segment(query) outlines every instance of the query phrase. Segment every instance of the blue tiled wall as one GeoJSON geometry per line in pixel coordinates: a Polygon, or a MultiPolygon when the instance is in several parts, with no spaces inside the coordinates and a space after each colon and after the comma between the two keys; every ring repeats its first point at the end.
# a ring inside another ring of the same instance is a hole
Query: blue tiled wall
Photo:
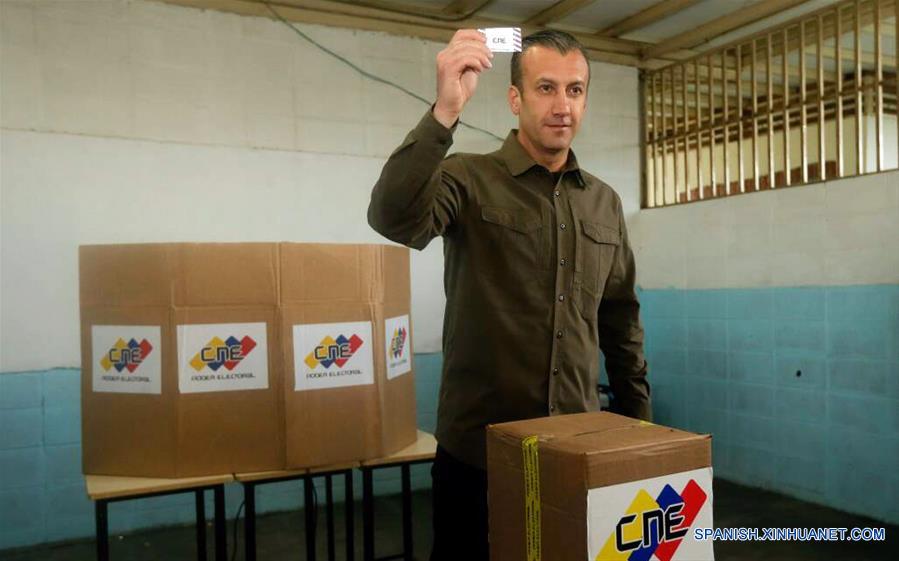
{"type": "Polygon", "coordinates": [[[779,491],[799,498],[899,523],[899,285],[872,286],[701,290],[645,290],[640,292],[656,420],[660,423],[713,435],[715,475],[743,483],[779,491]]]}
{"type": "MultiPolygon", "coordinates": [[[[81,473],[80,418],[80,371],[76,369],[56,369],[42,372],[0,374],[0,550],[39,543],[94,536],[93,504],[88,500],[81,473]]],[[[194,518],[194,499],[189,493],[134,501],[110,503],[110,532],[126,532],[141,528],[192,522],[194,518]]],[[[430,432],[434,431],[441,362],[440,355],[416,354],[415,359],[419,427],[430,432]]],[[[257,511],[262,512],[299,508],[302,504],[302,486],[297,481],[260,486],[257,490],[257,511]]],[[[375,473],[377,494],[398,493],[400,488],[400,470],[383,470],[375,473]]],[[[242,500],[242,489],[235,484],[226,487],[226,506],[229,518],[233,517],[242,500]]],[[[430,487],[429,465],[413,466],[412,483],[415,488],[430,487]]],[[[342,478],[335,480],[335,496],[341,501],[343,496],[342,478]]],[[[357,499],[361,498],[361,480],[357,471],[354,486],[357,499]]],[[[319,483],[318,496],[324,498],[323,484],[319,483]]],[[[210,496],[207,514],[212,512],[210,496]]]]}

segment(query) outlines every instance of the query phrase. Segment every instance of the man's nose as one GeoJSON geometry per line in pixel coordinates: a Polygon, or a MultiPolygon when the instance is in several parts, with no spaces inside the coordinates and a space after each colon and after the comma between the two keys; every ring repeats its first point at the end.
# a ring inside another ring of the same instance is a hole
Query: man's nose
{"type": "Polygon", "coordinates": [[[570,101],[566,92],[560,91],[554,98],[552,110],[555,115],[566,115],[570,114],[571,106],[570,101]]]}

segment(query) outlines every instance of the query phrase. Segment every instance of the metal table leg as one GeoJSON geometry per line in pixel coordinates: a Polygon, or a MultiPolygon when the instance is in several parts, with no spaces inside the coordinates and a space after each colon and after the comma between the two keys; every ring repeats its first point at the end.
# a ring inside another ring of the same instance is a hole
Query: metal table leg
{"type": "Polygon", "coordinates": [[[214,520],[215,542],[215,557],[216,561],[227,561],[227,555],[226,524],[225,499],[224,485],[220,484],[215,486],[213,490],[214,496],[214,520]]]}
{"type": "Polygon", "coordinates": [[[334,526],[333,503],[333,494],[332,475],[328,473],[325,477],[326,481],[326,495],[327,539],[328,561],[335,561],[335,543],[334,526]]]}
{"type": "Polygon", "coordinates": [[[109,557],[108,524],[108,503],[104,500],[96,500],[95,505],[96,535],[96,543],[97,557],[98,561],[108,561],[109,557]]]}
{"type": "Polygon", "coordinates": [[[305,520],[307,561],[314,561],[316,555],[315,534],[315,508],[313,494],[313,485],[312,476],[304,477],[304,502],[305,520]]]}
{"type": "Polygon", "coordinates": [[[346,560],[353,561],[355,552],[354,517],[354,501],[353,478],[353,472],[352,469],[345,471],[345,515],[346,537],[346,560]]]}
{"type": "Polygon", "coordinates": [[[207,561],[205,522],[206,524],[205,503],[205,492],[202,488],[194,491],[195,497],[196,525],[195,530],[196,534],[197,558],[200,561],[207,561]]]}
{"type": "Polygon", "coordinates": [[[402,520],[403,542],[403,558],[407,561],[413,561],[413,544],[412,521],[411,486],[410,464],[404,464],[401,466],[402,476],[402,520]]]}
{"type": "Polygon", "coordinates": [[[244,487],[245,507],[245,561],[256,561],[256,536],[255,503],[255,484],[251,482],[242,483],[244,487]]]}
{"type": "Polygon", "coordinates": [[[363,484],[363,557],[364,561],[374,561],[375,556],[374,545],[374,511],[372,470],[368,468],[362,468],[363,484]]]}

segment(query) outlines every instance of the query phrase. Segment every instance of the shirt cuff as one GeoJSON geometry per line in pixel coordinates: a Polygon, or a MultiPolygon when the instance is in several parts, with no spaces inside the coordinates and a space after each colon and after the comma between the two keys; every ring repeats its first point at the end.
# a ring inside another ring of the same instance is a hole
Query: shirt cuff
{"type": "Polygon", "coordinates": [[[459,122],[458,118],[451,128],[447,128],[434,117],[433,112],[434,105],[432,105],[417,125],[415,131],[416,138],[423,139],[427,138],[436,140],[439,144],[447,146],[452,145],[453,135],[459,122]]]}

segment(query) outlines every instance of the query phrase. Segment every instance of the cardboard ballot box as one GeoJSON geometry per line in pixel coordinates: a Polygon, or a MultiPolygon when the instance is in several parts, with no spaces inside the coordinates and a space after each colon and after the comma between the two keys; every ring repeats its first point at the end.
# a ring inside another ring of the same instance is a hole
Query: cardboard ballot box
{"type": "Polygon", "coordinates": [[[489,426],[487,435],[490,557],[492,561],[571,560],[628,560],[693,561],[713,559],[712,542],[694,540],[693,528],[712,528],[711,438],[603,412],[549,417],[489,426]]]}
{"type": "Polygon", "coordinates": [[[80,247],[83,469],[86,473],[165,477],[272,470],[360,459],[391,452],[414,441],[416,434],[409,315],[408,251],[404,248],[319,244],[236,243],[232,244],[155,244],[88,246],[80,247]],[[296,384],[294,354],[308,367],[309,383],[296,384]],[[385,339],[384,328],[394,328],[395,338],[385,339]],[[384,290],[385,278],[396,288],[384,290]]]}

